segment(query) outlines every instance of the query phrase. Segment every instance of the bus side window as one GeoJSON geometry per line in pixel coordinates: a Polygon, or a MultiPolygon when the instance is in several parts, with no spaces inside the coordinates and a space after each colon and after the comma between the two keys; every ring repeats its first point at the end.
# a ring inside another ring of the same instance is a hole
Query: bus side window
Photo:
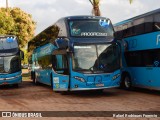
{"type": "Polygon", "coordinates": [[[57,72],[59,74],[63,74],[68,75],[69,73],[68,63],[67,56],[65,55],[53,55],[52,62],[53,70],[54,68],[55,72],[57,72]]]}
{"type": "Polygon", "coordinates": [[[116,32],[115,37],[117,40],[121,40],[123,38],[123,34],[122,25],[118,26],[117,26],[115,30],[116,32]]]}
{"type": "Polygon", "coordinates": [[[145,66],[146,67],[153,67],[153,55],[152,51],[146,50],[141,52],[142,55],[143,67],[145,66]]]}
{"type": "Polygon", "coordinates": [[[153,30],[153,16],[149,16],[145,17],[145,33],[152,32],[153,30]]]}
{"type": "Polygon", "coordinates": [[[154,30],[156,31],[160,31],[160,14],[155,14],[154,17],[154,30]]]}
{"type": "Polygon", "coordinates": [[[127,31],[128,25],[126,24],[124,25],[123,26],[123,37],[127,37],[128,35],[127,36],[127,31]]]}
{"type": "Polygon", "coordinates": [[[132,22],[129,22],[123,26],[123,37],[128,37],[133,35],[133,31],[132,22]]]}
{"type": "Polygon", "coordinates": [[[135,31],[134,31],[136,35],[143,34],[145,32],[144,23],[144,18],[140,18],[140,19],[135,20],[133,24],[134,24],[135,27],[134,28],[135,31]]]}

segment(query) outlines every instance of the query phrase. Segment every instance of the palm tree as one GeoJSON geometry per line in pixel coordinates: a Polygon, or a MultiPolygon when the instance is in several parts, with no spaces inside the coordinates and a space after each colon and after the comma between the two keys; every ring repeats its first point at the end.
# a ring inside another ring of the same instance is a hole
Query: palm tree
{"type": "MultiPolygon", "coordinates": [[[[100,1],[101,0],[89,0],[93,7],[92,12],[92,14],[96,16],[100,16],[101,14],[99,7],[100,1]]],[[[134,1],[133,0],[129,0],[130,4],[134,1]]]]}
{"type": "Polygon", "coordinates": [[[8,7],[8,0],[6,0],[6,10],[8,7]]]}
{"type": "Polygon", "coordinates": [[[133,0],[129,0],[130,4],[134,1],[133,0]]]}
{"type": "Polygon", "coordinates": [[[92,14],[96,16],[100,16],[101,15],[99,7],[100,0],[89,0],[93,7],[92,12],[92,14]]]}

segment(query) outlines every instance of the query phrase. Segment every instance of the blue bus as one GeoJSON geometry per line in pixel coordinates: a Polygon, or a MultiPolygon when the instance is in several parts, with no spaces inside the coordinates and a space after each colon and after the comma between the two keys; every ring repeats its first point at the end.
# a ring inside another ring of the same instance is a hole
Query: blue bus
{"type": "Polygon", "coordinates": [[[38,82],[45,84],[50,85],[54,91],[67,91],[90,90],[102,89],[108,88],[119,87],[120,83],[120,46],[114,39],[114,30],[111,21],[107,18],[102,17],[84,16],[71,16],[69,17],[65,17],[60,19],[54,24],[50,26],[46,29],[33,38],[28,44],[28,50],[31,55],[30,64],[32,64],[31,71],[31,78],[35,84],[38,82]]]}
{"type": "Polygon", "coordinates": [[[114,25],[116,39],[121,40],[122,52],[122,74],[121,87],[128,89],[132,88],[134,85],[134,87],[138,87],[156,90],[160,90],[160,9],[155,10],[132,18],[118,23],[114,25]]]}
{"type": "Polygon", "coordinates": [[[13,85],[17,87],[18,87],[18,84],[22,82],[21,67],[21,59],[25,58],[23,53],[20,49],[18,43],[17,37],[12,35],[0,35],[0,85],[13,85]]]}

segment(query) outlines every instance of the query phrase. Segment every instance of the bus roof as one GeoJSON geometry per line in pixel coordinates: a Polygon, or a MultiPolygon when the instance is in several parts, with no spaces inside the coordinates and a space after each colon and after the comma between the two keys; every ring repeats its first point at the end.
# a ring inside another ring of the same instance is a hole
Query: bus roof
{"type": "MultiPolygon", "coordinates": [[[[90,15],[86,16],[88,15],[82,16],[84,15],[80,15],[78,16],[70,16],[64,17],[62,18],[57,20],[57,21],[62,20],[64,21],[69,20],[83,19],[110,19],[108,18],[107,18],[99,16],[88,16],[90,15]]],[[[44,31],[49,27],[53,25],[53,24],[49,26],[38,34],[29,41],[30,42],[32,42],[33,39],[44,31]]],[[[55,23],[57,23],[56,21],[55,23]]]]}
{"type": "Polygon", "coordinates": [[[160,8],[155,10],[139,15],[134,17],[133,17],[123,21],[119,22],[113,25],[116,26],[123,25],[124,24],[132,21],[143,17],[151,15],[155,13],[160,13],[160,8]]]}
{"type": "MultiPolygon", "coordinates": [[[[64,37],[68,35],[68,34],[65,29],[67,29],[67,28],[63,26],[67,24],[65,23],[69,20],[94,20],[92,19],[100,20],[109,19],[109,18],[98,16],[91,16],[87,15],[83,16],[81,15],[79,16],[69,16],[58,19],[55,23],[51,25],[42,31],[34,37],[28,42],[28,48],[34,44],[38,44],[36,45],[39,46],[43,45],[43,43],[50,43],[48,42],[52,39],[44,39],[46,40],[42,39],[37,41],[37,38],[41,37],[40,38],[42,37],[40,36],[45,36],[46,34],[41,34],[46,31],[50,28],[51,28],[55,25],[57,25],[57,26],[59,25],[61,27],[59,28],[64,30],[61,30],[59,31],[61,31],[65,30],[63,31],[65,32],[61,32],[65,35],[61,35],[64,37]],[[63,23],[63,25],[61,25],[61,26],[58,24],[62,23],[61,24],[63,23]]],[[[55,28],[54,30],[56,30],[55,28]]]]}
{"type": "MultiPolygon", "coordinates": [[[[100,17],[100,16],[87,16],[86,14],[85,16],[80,15],[80,16],[68,16],[60,19],[106,19],[105,17],[100,17]]],[[[108,18],[107,19],[108,19],[108,18]]]]}

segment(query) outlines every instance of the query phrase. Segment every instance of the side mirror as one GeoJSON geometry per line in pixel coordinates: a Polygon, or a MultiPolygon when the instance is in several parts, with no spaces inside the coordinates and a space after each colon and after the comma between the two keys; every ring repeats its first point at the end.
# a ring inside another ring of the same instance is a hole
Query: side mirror
{"type": "Polygon", "coordinates": [[[59,38],[55,40],[56,46],[61,49],[66,49],[68,47],[69,41],[67,38],[59,38]]]}
{"type": "Polygon", "coordinates": [[[21,60],[24,60],[24,52],[21,50],[20,49],[20,54],[21,60]]]}

